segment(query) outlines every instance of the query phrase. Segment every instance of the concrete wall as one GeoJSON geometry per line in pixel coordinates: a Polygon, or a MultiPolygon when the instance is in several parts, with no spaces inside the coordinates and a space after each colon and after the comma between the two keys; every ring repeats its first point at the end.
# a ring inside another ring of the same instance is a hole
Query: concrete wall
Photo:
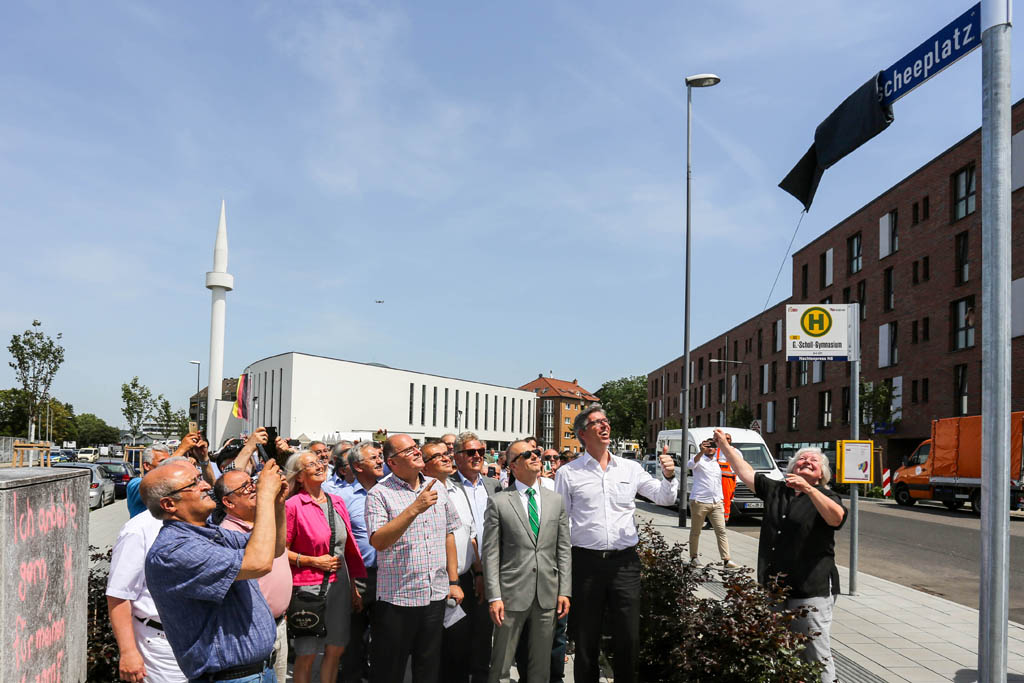
{"type": "Polygon", "coordinates": [[[8,468],[0,471],[0,536],[3,540],[3,573],[0,582],[0,625],[4,647],[0,649],[0,680],[6,683],[67,682],[81,683],[86,680],[88,565],[88,500],[89,472],[83,469],[8,468]]]}

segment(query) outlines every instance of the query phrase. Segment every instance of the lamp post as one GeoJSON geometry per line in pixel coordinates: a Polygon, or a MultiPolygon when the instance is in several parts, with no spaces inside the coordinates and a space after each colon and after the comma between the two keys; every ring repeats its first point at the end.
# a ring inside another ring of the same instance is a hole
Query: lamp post
{"type": "Polygon", "coordinates": [[[197,360],[190,360],[189,363],[195,365],[197,369],[197,375],[196,408],[196,423],[198,428],[200,421],[200,378],[201,362],[197,360]]]}
{"type": "Polygon", "coordinates": [[[752,403],[752,367],[751,363],[745,361],[718,359],[709,359],[709,363],[735,364],[748,366],[748,401],[747,406],[749,411],[753,414],[752,403]]]}
{"type": "MultiPolygon", "coordinates": [[[[697,87],[710,87],[720,82],[720,78],[713,74],[704,73],[686,77],[687,95],[686,193],[685,267],[684,302],[684,353],[683,386],[684,397],[682,415],[681,459],[688,458],[688,438],[690,391],[690,296],[691,236],[691,185],[692,167],[691,163],[692,115],[692,88],[697,87]]],[[[678,513],[678,527],[685,527],[687,518],[686,468],[684,464],[681,468],[683,475],[680,490],[678,513]]]]}

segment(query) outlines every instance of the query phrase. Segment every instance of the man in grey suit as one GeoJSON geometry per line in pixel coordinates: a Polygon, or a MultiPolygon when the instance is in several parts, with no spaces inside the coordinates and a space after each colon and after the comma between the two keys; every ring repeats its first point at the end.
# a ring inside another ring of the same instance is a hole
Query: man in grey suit
{"type": "MultiPolygon", "coordinates": [[[[454,453],[457,472],[446,480],[452,484],[451,497],[456,500],[463,496],[468,506],[478,545],[483,537],[485,512],[490,498],[498,490],[498,481],[485,476],[486,466],[484,459],[486,445],[475,433],[466,431],[456,437],[454,453]]],[[[470,636],[464,640],[469,678],[464,678],[461,673],[445,683],[481,683],[487,681],[491,649],[492,625],[483,595],[482,579],[476,572],[467,571],[459,576],[459,582],[465,596],[462,606],[467,615],[462,621],[461,626],[470,636]]]]}
{"type": "Polygon", "coordinates": [[[493,495],[487,507],[484,526],[483,559],[485,589],[491,619],[497,627],[494,638],[489,678],[490,683],[507,683],[518,640],[524,624],[529,623],[529,663],[527,675],[530,683],[549,682],[552,645],[555,621],[568,613],[571,588],[571,547],[569,535],[569,519],[561,496],[541,485],[538,480],[542,467],[541,449],[534,449],[525,441],[517,441],[508,447],[508,460],[516,480],[514,486],[493,495]]]}

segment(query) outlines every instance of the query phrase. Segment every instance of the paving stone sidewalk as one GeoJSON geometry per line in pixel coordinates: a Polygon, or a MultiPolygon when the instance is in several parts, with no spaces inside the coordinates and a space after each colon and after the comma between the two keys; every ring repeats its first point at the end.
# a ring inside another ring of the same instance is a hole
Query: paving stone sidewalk
{"type": "MultiPolygon", "coordinates": [[[[978,611],[939,597],[860,572],[858,576],[858,594],[854,597],[845,592],[839,596],[834,614],[832,641],[840,683],[876,683],[880,681],[896,683],[973,683],[977,681],[978,611]]],[[[637,511],[637,522],[649,520],[671,542],[688,542],[689,528],[678,528],[674,512],[641,503],[637,511]]],[[[1008,682],[1024,683],[1024,626],[1010,621],[1008,648],[1008,682]]],[[[728,529],[732,560],[755,569],[758,540],[728,529]]],[[[701,562],[711,562],[719,560],[712,532],[706,530],[701,540],[701,562]]],[[[841,584],[846,591],[849,575],[848,568],[840,567],[841,584]]]]}

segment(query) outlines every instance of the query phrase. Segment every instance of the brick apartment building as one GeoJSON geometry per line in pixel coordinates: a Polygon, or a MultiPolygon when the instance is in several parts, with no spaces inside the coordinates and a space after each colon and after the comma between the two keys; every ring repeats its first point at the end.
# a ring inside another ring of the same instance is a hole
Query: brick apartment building
{"type": "Polygon", "coordinates": [[[598,402],[598,397],[579,386],[577,380],[567,381],[544,376],[539,373],[538,378],[518,388],[524,390],[533,391],[537,396],[536,430],[535,434],[544,449],[553,448],[560,452],[568,450],[574,453],[582,452],[581,445],[572,430],[573,421],[580,411],[592,404],[598,402]]]}
{"type": "MultiPolygon", "coordinates": [[[[792,255],[793,296],[691,350],[691,418],[693,426],[723,424],[729,401],[751,402],[754,415],[761,421],[763,437],[778,459],[805,445],[819,445],[834,458],[835,441],[850,436],[850,370],[848,362],[787,362],[783,349],[785,303],[861,303],[861,376],[864,381],[889,383],[893,388],[894,425],[872,436],[890,467],[929,436],[932,419],[981,413],[981,272],[981,135],[978,129],[792,255]],[[711,363],[720,359],[739,363],[711,363]]],[[[1012,410],[1024,410],[1024,191],[1024,100],[1013,106],[1012,223],[1012,410]]],[[[650,444],[668,420],[681,421],[682,356],[648,373],[650,444]]],[[[862,439],[871,436],[872,427],[861,428],[862,439]]]]}

